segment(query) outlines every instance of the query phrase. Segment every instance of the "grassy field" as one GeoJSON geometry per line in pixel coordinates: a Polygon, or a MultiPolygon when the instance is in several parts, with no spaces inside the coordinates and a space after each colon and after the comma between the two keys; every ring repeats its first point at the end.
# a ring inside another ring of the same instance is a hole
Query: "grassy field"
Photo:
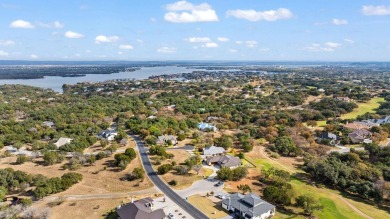
{"type": "Polygon", "coordinates": [[[209,199],[205,197],[203,197],[199,195],[189,196],[188,200],[190,203],[200,210],[210,218],[213,219],[215,219],[228,216],[228,214],[219,206],[215,203],[213,202],[209,199]]]}
{"type": "MultiPolygon", "coordinates": [[[[325,188],[319,188],[302,181],[299,179],[294,179],[290,182],[293,187],[296,193],[295,195],[298,196],[304,194],[310,193],[320,200],[321,204],[325,207],[321,211],[317,211],[314,215],[318,218],[343,218],[364,219],[364,217],[355,211],[344,202],[341,198],[343,197],[339,191],[329,189],[325,188]]],[[[343,198],[363,212],[368,215],[374,218],[389,218],[389,213],[374,206],[365,203],[358,199],[354,200],[349,198],[343,198]]],[[[270,160],[262,158],[259,158],[250,160],[257,166],[258,169],[267,168],[272,166],[292,172],[303,172],[297,169],[279,164],[276,162],[271,162],[270,160]]],[[[274,218],[278,219],[293,218],[305,218],[301,216],[277,211],[277,213],[274,218]]],[[[300,211],[293,208],[293,212],[299,213],[300,211]]]]}
{"type": "Polygon", "coordinates": [[[383,102],[384,102],[384,98],[377,97],[372,99],[366,103],[358,103],[358,108],[355,109],[350,113],[345,114],[340,117],[343,119],[355,119],[357,116],[362,115],[366,113],[372,113],[376,111],[374,110],[378,108],[380,104],[378,103],[383,102]]]}

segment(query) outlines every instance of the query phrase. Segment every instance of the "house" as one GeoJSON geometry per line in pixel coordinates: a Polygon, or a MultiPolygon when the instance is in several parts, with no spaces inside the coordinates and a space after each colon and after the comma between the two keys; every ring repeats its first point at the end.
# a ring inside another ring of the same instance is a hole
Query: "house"
{"type": "Polygon", "coordinates": [[[170,106],[166,106],[162,108],[162,111],[175,111],[176,105],[168,105],[170,106]]]}
{"type": "Polygon", "coordinates": [[[347,97],[341,97],[343,96],[339,97],[336,97],[336,99],[341,101],[348,102],[352,102],[352,99],[351,99],[347,97]]]}
{"type": "Polygon", "coordinates": [[[374,119],[366,120],[362,120],[365,122],[369,122],[374,123],[380,125],[385,124],[389,124],[390,122],[390,116],[386,116],[386,117],[379,119],[374,119]]]}
{"type": "Polygon", "coordinates": [[[267,219],[272,217],[275,213],[275,206],[263,200],[258,196],[252,193],[250,194],[244,195],[237,193],[229,196],[223,200],[221,204],[223,208],[236,214],[248,219],[267,219]]]}
{"type": "Polygon", "coordinates": [[[156,144],[163,145],[168,143],[168,141],[171,141],[172,145],[176,145],[178,142],[176,137],[172,135],[161,135],[163,136],[158,136],[157,141],[156,139],[156,144]]]}
{"type": "Polygon", "coordinates": [[[205,147],[203,150],[203,155],[206,157],[214,156],[218,155],[222,155],[226,152],[224,148],[220,147],[212,146],[208,146],[210,147],[205,147]]]}
{"type": "Polygon", "coordinates": [[[216,130],[217,132],[217,128],[214,126],[210,124],[206,123],[205,123],[201,122],[203,123],[199,123],[197,126],[199,130],[204,131],[211,130],[215,132],[216,130]]]}
{"type": "Polygon", "coordinates": [[[64,138],[62,137],[58,139],[56,143],[53,144],[58,148],[59,148],[69,143],[72,143],[70,142],[74,139],[68,138],[64,138]]]}
{"type": "Polygon", "coordinates": [[[241,166],[241,160],[237,157],[236,157],[229,155],[220,155],[216,156],[210,157],[206,159],[206,163],[211,166],[212,165],[217,164],[222,167],[226,167],[233,168],[240,166],[241,166]]]}
{"type": "Polygon", "coordinates": [[[54,126],[54,122],[48,121],[44,121],[42,124],[42,126],[47,126],[45,127],[53,128],[54,126]]]}
{"type": "Polygon", "coordinates": [[[359,143],[369,143],[373,142],[369,139],[372,137],[372,133],[365,129],[356,129],[358,130],[354,130],[352,133],[348,134],[348,136],[352,143],[356,144],[359,143]]]}
{"type": "Polygon", "coordinates": [[[137,200],[122,206],[117,209],[118,218],[121,219],[163,219],[167,216],[166,215],[162,209],[158,209],[153,211],[153,199],[149,198],[145,198],[143,199],[137,200]]]}
{"type": "Polygon", "coordinates": [[[322,132],[318,137],[318,142],[320,142],[324,140],[329,140],[329,143],[332,145],[336,144],[338,139],[338,138],[335,134],[327,132],[322,132]]]}
{"type": "Polygon", "coordinates": [[[353,122],[351,123],[345,124],[344,127],[345,128],[353,130],[365,129],[369,129],[376,125],[374,125],[370,123],[360,122],[353,122]]]}
{"type": "Polygon", "coordinates": [[[98,133],[98,137],[101,138],[103,138],[109,141],[111,141],[115,139],[115,137],[119,134],[116,131],[107,129],[105,130],[104,130],[98,133]]]}
{"type": "Polygon", "coordinates": [[[146,118],[152,120],[154,119],[157,119],[157,116],[153,115],[150,116],[146,118]]]}

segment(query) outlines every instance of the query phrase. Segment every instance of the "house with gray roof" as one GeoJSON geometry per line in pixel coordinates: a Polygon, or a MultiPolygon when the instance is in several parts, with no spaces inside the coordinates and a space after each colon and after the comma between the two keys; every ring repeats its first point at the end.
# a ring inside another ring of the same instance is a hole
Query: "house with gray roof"
{"type": "Polygon", "coordinates": [[[206,159],[206,163],[211,166],[212,165],[217,164],[222,167],[226,167],[233,168],[240,166],[241,166],[241,160],[237,157],[236,157],[229,155],[220,155],[216,156],[210,157],[206,159]]]}
{"type": "Polygon", "coordinates": [[[352,133],[348,134],[348,136],[351,142],[355,144],[360,143],[372,143],[372,140],[370,138],[372,137],[372,133],[369,131],[365,129],[356,129],[358,130],[354,130],[352,133]]]}
{"type": "Polygon", "coordinates": [[[238,193],[230,195],[221,202],[222,208],[248,219],[267,219],[272,217],[275,213],[275,206],[263,200],[257,195],[252,193],[245,195],[238,193]]]}
{"type": "Polygon", "coordinates": [[[166,215],[162,209],[153,210],[153,199],[149,198],[145,198],[143,199],[137,200],[122,206],[117,209],[118,218],[121,219],[163,219],[167,216],[166,215]]]}
{"type": "Polygon", "coordinates": [[[200,123],[197,125],[198,129],[202,131],[206,131],[210,130],[211,131],[215,131],[213,132],[217,131],[217,128],[213,125],[207,123],[201,122],[203,123],[200,123]]]}
{"type": "Polygon", "coordinates": [[[205,147],[203,150],[203,155],[206,157],[210,157],[218,155],[222,155],[225,154],[226,151],[225,150],[223,147],[209,146],[210,147],[205,147]]]}
{"type": "Polygon", "coordinates": [[[172,145],[176,145],[178,142],[176,137],[172,135],[161,135],[163,136],[158,136],[157,141],[156,139],[156,144],[161,145],[168,144],[169,141],[171,141],[172,145]]]}
{"type": "Polygon", "coordinates": [[[70,142],[74,140],[70,138],[64,138],[62,137],[58,139],[57,142],[54,143],[54,145],[58,148],[59,148],[67,144],[72,143],[70,142]]]}
{"type": "Polygon", "coordinates": [[[329,140],[329,143],[332,145],[336,144],[338,139],[338,138],[335,134],[328,132],[322,132],[318,137],[317,141],[320,142],[324,140],[329,140]]]}

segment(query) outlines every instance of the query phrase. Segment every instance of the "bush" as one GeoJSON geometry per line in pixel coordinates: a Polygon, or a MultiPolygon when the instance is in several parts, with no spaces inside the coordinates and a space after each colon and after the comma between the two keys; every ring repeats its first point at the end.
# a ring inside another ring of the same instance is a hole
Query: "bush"
{"type": "Polygon", "coordinates": [[[18,155],[16,162],[16,164],[22,164],[26,162],[27,160],[28,162],[28,157],[25,155],[18,155]]]}
{"type": "Polygon", "coordinates": [[[145,172],[142,168],[136,167],[132,172],[129,178],[127,179],[131,180],[140,179],[140,180],[144,179],[145,173],[145,172]]]}
{"type": "Polygon", "coordinates": [[[24,207],[28,206],[31,206],[33,203],[32,199],[28,198],[23,198],[21,201],[21,205],[26,206],[24,207]]]}
{"type": "Polygon", "coordinates": [[[158,173],[161,175],[165,174],[171,170],[172,170],[173,166],[170,164],[164,164],[158,167],[158,173]]]}
{"type": "Polygon", "coordinates": [[[168,184],[172,186],[176,186],[177,185],[177,181],[175,180],[171,180],[168,184]]]}

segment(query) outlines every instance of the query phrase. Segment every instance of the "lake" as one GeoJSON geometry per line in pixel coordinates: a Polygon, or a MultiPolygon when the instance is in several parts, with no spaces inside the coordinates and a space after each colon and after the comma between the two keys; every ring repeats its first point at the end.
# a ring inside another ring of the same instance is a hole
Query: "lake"
{"type": "Polygon", "coordinates": [[[139,70],[132,72],[122,72],[110,74],[88,74],[83,77],[69,77],[49,76],[39,79],[26,79],[0,80],[0,85],[9,84],[17,84],[33,86],[48,89],[52,89],[58,92],[62,92],[62,84],[75,84],[86,81],[91,82],[99,82],[116,79],[138,79],[136,80],[146,79],[151,76],[156,75],[160,75],[182,73],[190,73],[194,71],[194,69],[187,69],[186,67],[168,66],[163,66],[161,67],[144,67],[139,70]]]}

